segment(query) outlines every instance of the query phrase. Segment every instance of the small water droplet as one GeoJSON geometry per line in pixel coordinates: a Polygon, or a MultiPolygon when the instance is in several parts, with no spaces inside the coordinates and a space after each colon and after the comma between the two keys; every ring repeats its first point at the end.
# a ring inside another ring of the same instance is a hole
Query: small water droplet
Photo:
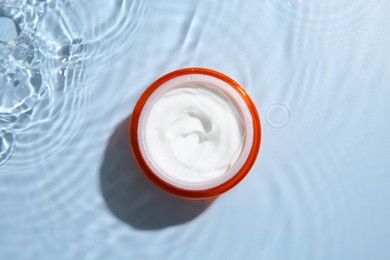
{"type": "Polygon", "coordinates": [[[58,74],[65,77],[67,76],[67,72],[68,72],[67,68],[62,68],[58,70],[58,74]]]}
{"type": "Polygon", "coordinates": [[[292,113],[289,107],[286,105],[282,103],[275,103],[270,105],[267,109],[265,113],[265,118],[267,123],[270,128],[276,130],[280,130],[284,129],[290,124],[292,117],[292,113]]]}

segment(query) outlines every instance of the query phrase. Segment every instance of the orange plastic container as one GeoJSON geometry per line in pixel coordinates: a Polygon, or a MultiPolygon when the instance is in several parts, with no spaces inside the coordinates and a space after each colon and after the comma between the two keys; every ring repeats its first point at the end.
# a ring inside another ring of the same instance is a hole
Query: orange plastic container
{"type": "Polygon", "coordinates": [[[259,116],[255,106],[253,102],[247,93],[237,82],[225,75],[216,71],[204,68],[186,68],[171,72],[159,78],[146,89],[139,99],[134,109],[130,124],[130,143],[133,155],[137,164],[147,178],[160,189],[175,196],[188,199],[208,199],[219,195],[231,189],[239,183],[248,173],[255,162],[260,148],[261,136],[261,126],[259,116]],[[238,97],[242,99],[246,105],[244,109],[247,117],[250,117],[249,123],[246,127],[249,129],[251,134],[244,138],[251,138],[248,143],[252,144],[246,149],[245,158],[240,158],[243,165],[226,180],[213,187],[208,187],[204,189],[191,189],[179,187],[168,180],[161,175],[156,168],[151,165],[147,153],[143,152],[140,136],[144,130],[141,126],[140,119],[142,112],[151,95],[162,85],[176,78],[185,76],[189,84],[193,75],[211,77],[224,83],[230,88],[229,91],[234,90],[238,97]]]}

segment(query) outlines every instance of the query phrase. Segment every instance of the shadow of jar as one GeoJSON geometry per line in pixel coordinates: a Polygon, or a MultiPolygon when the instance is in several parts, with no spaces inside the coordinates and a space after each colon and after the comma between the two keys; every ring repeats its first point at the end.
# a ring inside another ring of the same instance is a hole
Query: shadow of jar
{"type": "Polygon", "coordinates": [[[149,230],[160,229],[171,226],[179,225],[193,220],[203,212],[213,203],[214,199],[204,200],[187,200],[175,197],[162,191],[147,180],[136,164],[130,149],[129,132],[130,116],[118,126],[109,140],[104,156],[100,171],[100,187],[104,201],[114,216],[133,227],[138,229],[149,230]]]}

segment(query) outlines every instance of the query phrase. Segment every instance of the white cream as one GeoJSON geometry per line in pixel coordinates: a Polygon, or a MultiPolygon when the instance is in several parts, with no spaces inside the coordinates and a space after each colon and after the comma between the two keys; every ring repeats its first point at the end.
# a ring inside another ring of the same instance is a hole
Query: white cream
{"type": "Polygon", "coordinates": [[[218,178],[228,172],[237,161],[243,150],[245,136],[243,119],[236,105],[222,90],[202,82],[196,83],[185,83],[168,90],[155,99],[145,120],[145,134],[146,148],[154,166],[168,178],[187,183],[197,183],[206,182],[218,178]]]}

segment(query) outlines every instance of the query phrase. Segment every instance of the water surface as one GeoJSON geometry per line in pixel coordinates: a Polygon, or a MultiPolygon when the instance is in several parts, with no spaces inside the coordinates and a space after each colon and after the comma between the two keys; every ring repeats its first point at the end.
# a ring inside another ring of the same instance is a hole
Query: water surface
{"type": "Polygon", "coordinates": [[[58,0],[0,0],[0,259],[281,259],[364,259],[383,260],[390,259],[390,123],[390,2],[383,0],[329,0],[196,1],[58,0]],[[213,201],[189,202],[171,197],[154,188],[138,171],[129,153],[127,131],[129,117],[140,94],[156,78],[170,71],[184,67],[205,67],[221,71],[238,81],[252,96],[260,113],[263,130],[261,151],[253,169],[245,180],[233,190],[213,201]]]}

